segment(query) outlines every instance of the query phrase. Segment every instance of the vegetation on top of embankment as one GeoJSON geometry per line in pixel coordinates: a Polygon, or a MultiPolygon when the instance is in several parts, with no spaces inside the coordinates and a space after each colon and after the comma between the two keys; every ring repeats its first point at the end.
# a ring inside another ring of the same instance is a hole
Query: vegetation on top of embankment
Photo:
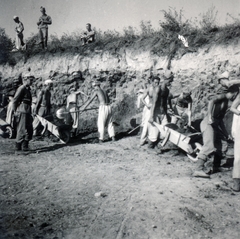
{"type": "MultiPolygon", "coordinates": [[[[123,33],[120,33],[114,30],[110,30],[103,32],[100,30],[94,29],[96,32],[96,41],[86,47],[82,47],[80,44],[80,36],[81,32],[75,32],[71,34],[63,34],[60,38],[56,35],[50,35],[49,39],[49,50],[51,53],[62,52],[78,53],[82,55],[87,55],[91,51],[107,51],[115,53],[121,48],[133,48],[137,49],[140,45],[143,49],[150,50],[153,54],[157,54],[160,56],[165,56],[169,54],[175,54],[178,49],[181,48],[182,42],[178,39],[178,35],[182,35],[188,42],[191,51],[196,51],[200,48],[208,44],[228,44],[239,39],[240,33],[240,20],[232,17],[229,13],[228,17],[232,19],[232,23],[222,26],[218,26],[216,18],[217,16],[217,12],[213,6],[212,8],[202,15],[202,19],[189,20],[185,18],[182,11],[178,12],[170,7],[168,11],[163,10],[164,16],[164,20],[159,22],[160,28],[157,30],[153,28],[150,21],[140,23],[140,31],[130,26],[123,29],[123,33]]],[[[10,53],[13,48],[13,42],[5,33],[4,29],[0,27],[0,64],[8,63],[10,65],[14,66],[17,62],[13,55],[10,53]]],[[[27,42],[28,48],[25,53],[25,58],[28,59],[37,54],[41,53],[41,49],[35,45],[38,40],[38,36],[33,34],[26,40],[27,42]]]]}

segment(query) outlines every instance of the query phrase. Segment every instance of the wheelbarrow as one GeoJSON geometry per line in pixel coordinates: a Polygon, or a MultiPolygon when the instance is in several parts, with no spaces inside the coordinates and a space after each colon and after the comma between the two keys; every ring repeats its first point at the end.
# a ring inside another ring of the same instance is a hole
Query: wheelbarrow
{"type": "Polygon", "coordinates": [[[163,125],[156,123],[158,122],[153,122],[153,123],[158,129],[161,135],[162,138],[163,136],[163,140],[161,144],[162,147],[165,146],[168,141],[172,142],[174,144],[180,148],[184,151],[185,151],[189,159],[190,159],[195,162],[198,160],[197,156],[202,147],[202,146],[200,143],[196,142],[192,142],[192,140],[193,136],[202,134],[199,132],[193,133],[188,135],[184,135],[183,133],[178,132],[175,130],[169,127],[167,126],[169,125],[163,125]]]}
{"type": "Polygon", "coordinates": [[[16,129],[14,128],[15,124],[14,123],[10,124],[0,118],[0,128],[4,133],[4,137],[6,137],[10,139],[12,139],[16,137],[16,129]]]}
{"type": "Polygon", "coordinates": [[[42,132],[41,131],[42,136],[47,130],[50,132],[59,139],[62,143],[66,144],[68,143],[70,139],[70,135],[71,127],[70,125],[63,125],[65,124],[58,126],[54,125],[53,123],[42,117],[38,115],[36,115],[36,116],[43,126],[44,128],[42,132]]]}

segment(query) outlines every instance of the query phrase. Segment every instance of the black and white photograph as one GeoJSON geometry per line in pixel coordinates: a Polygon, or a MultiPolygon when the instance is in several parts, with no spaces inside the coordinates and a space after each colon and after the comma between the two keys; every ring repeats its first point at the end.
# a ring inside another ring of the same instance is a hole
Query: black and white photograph
{"type": "Polygon", "coordinates": [[[240,0],[43,0],[0,0],[0,239],[236,239],[240,237],[240,0]]]}

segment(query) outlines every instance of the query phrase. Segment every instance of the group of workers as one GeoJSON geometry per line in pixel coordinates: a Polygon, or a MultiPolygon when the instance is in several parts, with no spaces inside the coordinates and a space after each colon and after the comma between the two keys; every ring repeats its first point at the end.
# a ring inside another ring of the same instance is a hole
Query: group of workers
{"type": "MultiPolygon", "coordinates": [[[[201,122],[200,127],[202,135],[203,144],[197,156],[196,169],[193,173],[194,177],[210,178],[210,174],[221,171],[221,162],[227,150],[227,140],[234,140],[234,160],[233,175],[234,183],[232,189],[235,191],[240,191],[240,153],[239,148],[240,140],[239,133],[240,124],[239,120],[240,110],[240,96],[239,92],[240,80],[229,80],[229,72],[225,72],[218,77],[219,86],[216,93],[210,100],[208,104],[207,114],[201,122]],[[233,101],[230,111],[234,112],[232,128],[232,135],[229,134],[224,124],[224,117],[228,110],[229,101],[233,101]],[[212,160],[212,167],[208,166],[212,160]]],[[[153,77],[152,82],[149,86],[145,86],[139,91],[138,106],[140,102],[144,103],[142,122],[142,131],[140,139],[140,147],[144,145],[148,140],[148,148],[157,148],[159,154],[163,152],[159,143],[161,136],[158,129],[153,122],[156,122],[162,125],[170,123],[176,124],[180,119],[181,123],[184,119],[184,125],[191,126],[192,104],[191,92],[182,92],[180,95],[174,96],[168,91],[174,78],[173,74],[168,70],[164,74],[162,83],[159,77],[153,77]],[[173,98],[177,98],[175,106],[173,108],[171,101],[173,98]]]]}
{"type": "MultiPolygon", "coordinates": [[[[48,26],[52,24],[52,17],[46,14],[46,10],[45,8],[41,6],[40,9],[41,15],[37,23],[37,24],[39,31],[39,37],[40,41],[37,44],[41,45],[42,49],[47,50],[48,48],[48,26]]],[[[20,20],[18,16],[14,16],[13,19],[16,24],[15,28],[16,36],[15,45],[15,49],[12,51],[21,50],[25,50],[27,45],[24,41],[24,34],[23,36],[24,27],[23,23],[20,20]]],[[[91,28],[91,24],[87,22],[86,27],[87,31],[86,31],[80,36],[80,40],[82,44],[83,45],[94,42],[95,40],[95,33],[91,28]]]]}
{"type": "MultiPolygon", "coordinates": [[[[203,141],[203,145],[198,154],[198,159],[196,163],[196,169],[193,174],[194,177],[198,177],[209,178],[211,173],[219,172],[221,169],[221,162],[227,150],[227,145],[226,141],[234,139],[234,158],[233,177],[234,181],[233,190],[240,191],[240,156],[238,147],[240,143],[239,129],[240,127],[240,96],[239,92],[240,80],[229,80],[229,73],[225,72],[218,77],[218,89],[214,96],[209,100],[207,114],[201,122],[200,127],[203,141]],[[232,128],[232,135],[229,134],[224,124],[224,117],[228,109],[229,101],[233,101],[230,109],[234,114],[232,128]],[[212,159],[213,165],[210,170],[206,165],[212,159]]],[[[144,103],[142,123],[142,130],[140,138],[140,147],[147,143],[149,148],[157,148],[161,154],[162,152],[159,142],[162,138],[154,122],[163,125],[170,123],[176,124],[184,119],[184,125],[191,126],[192,104],[191,92],[182,92],[180,95],[174,96],[170,93],[170,87],[174,79],[174,75],[170,70],[166,70],[161,80],[158,76],[153,77],[151,83],[144,85],[143,89],[139,90],[139,94],[138,101],[144,103]],[[171,100],[176,97],[176,102],[173,108],[171,100]]],[[[37,135],[37,130],[40,124],[37,118],[31,117],[37,114],[47,119],[51,114],[51,90],[53,86],[53,81],[49,79],[44,82],[44,86],[38,94],[35,106],[33,108],[32,96],[30,86],[34,78],[29,72],[22,76],[22,84],[17,88],[16,93],[11,94],[11,98],[8,107],[13,110],[7,109],[17,120],[16,150],[29,150],[28,144],[34,135],[37,135]]],[[[96,97],[99,102],[99,108],[97,124],[99,135],[99,142],[104,142],[105,128],[107,128],[109,136],[113,142],[116,140],[111,103],[108,95],[101,87],[99,81],[94,80],[91,85],[94,89],[93,93],[82,106],[78,110],[77,101],[77,96],[84,93],[75,87],[70,89],[70,93],[67,99],[67,104],[66,108],[69,113],[72,129],[76,132],[79,121],[79,113],[83,112],[96,97]]],[[[7,113],[7,119],[12,118],[7,113]]]]}
{"type": "MultiPolygon", "coordinates": [[[[36,115],[38,115],[50,121],[54,118],[51,112],[51,92],[53,85],[53,81],[50,79],[45,80],[42,88],[38,93],[35,101],[33,101],[30,87],[34,78],[28,71],[27,73],[22,75],[22,82],[14,92],[9,95],[9,101],[7,109],[6,121],[12,125],[12,121],[17,122],[16,131],[16,150],[28,151],[29,149],[28,145],[33,136],[39,136],[41,129],[41,123],[36,115]]],[[[97,98],[99,102],[99,113],[97,122],[99,134],[99,142],[104,142],[105,127],[107,126],[109,135],[111,140],[115,141],[115,133],[114,124],[112,118],[112,110],[108,94],[100,87],[100,81],[93,81],[92,85],[94,89],[94,93],[87,100],[81,108],[82,113],[92,101],[97,98]]],[[[79,124],[79,115],[80,111],[77,104],[78,100],[78,94],[86,94],[75,87],[69,90],[69,94],[66,99],[67,103],[65,111],[68,112],[64,118],[64,122],[72,126],[72,136],[76,136],[79,124]]]]}
{"type": "MultiPolygon", "coordinates": [[[[207,114],[201,122],[200,127],[203,141],[203,145],[198,154],[197,167],[193,174],[194,177],[198,177],[209,178],[211,173],[217,172],[221,170],[221,162],[227,149],[226,140],[232,140],[234,137],[234,158],[233,177],[234,181],[233,190],[240,191],[240,153],[238,148],[240,145],[240,138],[239,134],[240,124],[240,107],[239,80],[229,80],[229,73],[225,72],[218,77],[219,87],[217,92],[208,103],[207,114]],[[229,101],[233,101],[230,111],[234,112],[232,127],[232,135],[229,135],[223,120],[228,110],[229,101]],[[210,159],[214,162],[210,170],[206,165],[210,159]]],[[[149,85],[145,85],[139,92],[139,101],[144,104],[142,123],[142,130],[140,138],[140,147],[147,143],[149,148],[157,148],[161,154],[163,152],[159,144],[161,136],[154,122],[164,125],[171,123],[177,124],[185,119],[185,124],[191,127],[192,103],[191,92],[183,92],[179,95],[175,96],[171,94],[169,89],[174,79],[174,75],[170,70],[166,70],[162,80],[157,76],[153,77],[152,81],[149,85]],[[174,107],[172,105],[172,99],[177,98],[174,107]]],[[[45,118],[50,117],[51,105],[51,90],[53,83],[50,79],[44,82],[44,87],[38,95],[36,105],[32,109],[32,97],[30,87],[33,77],[28,74],[22,76],[22,85],[19,86],[15,94],[11,96],[7,117],[8,122],[12,118],[13,111],[18,123],[17,127],[16,150],[28,150],[28,143],[37,132],[40,124],[39,119],[31,117],[37,114],[45,118]]],[[[107,94],[100,86],[99,81],[94,81],[92,85],[94,89],[94,92],[81,109],[82,112],[96,97],[99,102],[98,126],[99,138],[99,142],[104,142],[104,137],[105,127],[107,127],[110,138],[115,142],[115,133],[114,124],[112,118],[112,110],[109,98],[107,94]]],[[[77,107],[77,95],[81,92],[76,89],[72,89],[67,99],[67,106],[66,108],[69,113],[70,119],[75,134],[78,127],[79,117],[79,111],[77,107]]],[[[52,20],[50,16],[46,14],[46,9],[42,6],[40,10],[42,14],[37,23],[39,30],[40,42],[43,49],[47,49],[48,35],[48,25],[52,24],[52,20]]],[[[24,26],[17,16],[14,16],[16,36],[16,49],[22,49],[27,46],[23,39],[24,26]]],[[[90,43],[95,41],[95,33],[91,28],[91,24],[87,23],[86,27],[87,31],[80,36],[83,45],[90,43]]]]}

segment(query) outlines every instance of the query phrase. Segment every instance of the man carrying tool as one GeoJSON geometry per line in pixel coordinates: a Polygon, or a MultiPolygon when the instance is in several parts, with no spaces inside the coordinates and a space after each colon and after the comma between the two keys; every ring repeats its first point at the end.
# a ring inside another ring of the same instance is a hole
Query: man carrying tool
{"type": "MultiPolygon", "coordinates": [[[[37,98],[37,102],[33,113],[34,115],[38,114],[38,115],[43,117],[47,119],[48,118],[52,115],[50,115],[51,111],[51,92],[50,92],[53,86],[53,81],[49,79],[44,82],[44,86],[37,98]]],[[[33,128],[34,132],[33,135],[36,136],[38,135],[38,131],[41,124],[37,117],[35,117],[33,123],[33,128]]]]}
{"type": "Polygon", "coordinates": [[[16,145],[16,150],[20,150],[27,151],[29,150],[28,146],[29,142],[32,138],[33,132],[32,121],[33,121],[31,113],[31,109],[32,97],[30,89],[30,86],[34,77],[32,76],[28,73],[28,74],[22,76],[22,79],[23,83],[17,90],[13,99],[13,108],[14,114],[17,119],[16,122],[18,122],[17,126],[16,145]]]}
{"type": "Polygon", "coordinates": [[[92,101],[97,97],[98,100],[100,105],[99,106],[99,111],[97,124],[98,126],[99,138],[99,142],[103,142],[104,141],[104,137],[105,127],[108,127],[108,133],[113,142],[114,140],[115,142],[115,132],[114,125],[112,119],[112,110],[110,100],[107,94],[100,86],[100,82],[96,81],[95,81],[91,84],[94,88],[94,92],[91,97],[85,104],[81,110],[82,113],[92,101]]]}
{"type": "MultiPolygon", "coordinates": [[[[207,114],[200,124],[203,140],[203,144],[202,148],[198,154],[197,167],[193,174],[194,177],[198,177],[209,178],[209,173],[213,173],[219,171],[221,163],[221,159],[223,158],[223,154],[227,149],[226,140],[232,140],[232,137],[228,133],[225,127],[223,120],[228,108],[228,102],[229,100],[233,101],[236,97],[239,91],[238,86],[232,86],[219,93],[211,99],[208,105],[208,109],[207,114]],[[208,160],[211,155],[213,155],[213,166],[211,170],[205,168],[205,164],[208,160]]],[[[218,79],[226,78],[226,74],[221,74],[218,79]]]]}

